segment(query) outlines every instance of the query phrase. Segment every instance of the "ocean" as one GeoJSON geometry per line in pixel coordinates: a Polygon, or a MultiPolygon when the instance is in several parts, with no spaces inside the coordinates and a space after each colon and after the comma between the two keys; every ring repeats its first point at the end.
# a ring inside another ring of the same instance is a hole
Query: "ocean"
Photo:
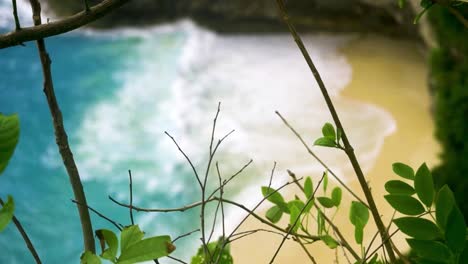
{"type": "MultiPolygon", "coordinates": [[[[260,186],[268,183],[270,171],[274,162],[278,163],[274,180],[275,187],[287,180],[286,168],[302,176],[321,176],[322,168],[310,158],[297,140],[274,113],[277,109],[301,132],[310,144],[320,136],[322,124],[332,121],[316,85],[292,38],[287,34],[264,35],[220,35],[198,26],[188,19],[173,23],[145,28],[125,28],[101,31],[85,29],[46,39],[46,44],[51,57],[54,82],[58,101],[61,107],[72,150],[83,182],[89,205],[125,226],[130,223],[128,210],[113,204],[108,198],[108,194],[122,202],[129,202],[128,169],[133,171],[134,205],[151,208],[179,207],[200,200],[200,191],[189,165],[165,132],[171,133],[201,173],[206,167],[213,119],[220,101],[221,109],[216,134],[217,139],[234,129],[215,159],[219,164],[224,178],[228,178],[252,158],[254,163],[227,187],[227,195],[251,207],[261,198],[260,186]]],[[[5,114],[18,113],[21,121],[20,141],[8,168],[0,178],[0,197],[12,195],[16,203],[15,215],[20,219],[45,263],[77,263],[82,249],[81,232],[76,207],[71,201],[73,194],[55,142],[51,119],[42,87],[42,72],[35,44],[29,41],[25,47],[19,46],[0,50],[0,112],[5,114]]],[[[378,107],[340,97],[340,92],[351,80],[352,70],[339,48],[349,40],[350,35],[314,34],[305,36],[305,41],[341,114],[365,170],[371,169],[386,136],[396,131],[395,123],[390,115],[378,107]]],[[[148,235],[170,234],[173,238],[199,227],[199,211],[195,209],[183,213],[159,214],[135,213],[136,221],[148,235]]],[[[33,263],[32,258],[13,224],[0,234],[0,263],[33,263]]],[[[175,256],[188,260],[198,249],[200,233],[178,241],[175,256]]],[[[318,153],[341,175],[347,170],[346,157],[329,149],[317,149],[318,153]]],[[[12,30],[11,1],[0,0],[0,33],[12,30]]],[[[231,228],[242,215],[234,209],[228,208],[226,220],[231,228]]],[[[20,0],[19,6],[23,24],[30,24],[28,5],[20,0]]],[[[92,213],[93,229],[114,227],[92,213]]],[[[217,184],[216,173],[210,173],[211,188],[217,184]]],[[[173,263],[163,259],[160,263],[173,263]]]]}

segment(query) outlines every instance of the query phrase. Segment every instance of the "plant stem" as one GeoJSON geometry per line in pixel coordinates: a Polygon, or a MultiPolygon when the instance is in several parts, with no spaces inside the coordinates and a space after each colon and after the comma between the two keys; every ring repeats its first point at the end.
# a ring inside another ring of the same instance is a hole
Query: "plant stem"
{"type": "MultiPolygon", "coordinates": [[[[69,179],[74,193],[75,199],[79,204],[77,205],[79,213],[84,243],[84,250],[95,253],[95,242],[94,240],[92,226],[85,196],[77,167],[74,160],[73,155],[68,142],[68,138],[63,123],[62,114],[55,95],[51,70],[51,61],[46,49],[45,43],[43,39],[37,39],[37,46],[42,66],[44,82],[44,90],[48,103],[52,118],[56,141],[60,153],[65,167],[69,176],[69,179]]],[[[30,0],[33,14],[33,18],[35,26],[41,26],[41,7],[38,0],[30,0]]]]}
{"type": "Polygon", "coordinates": [[[276,0],[283,20],[287,25],[292,35],[307,63],[321,91],[327,105],[327,106],[338,129],[342,130],[342,139],[346,153],[352,165],[365,196],[377,227],[380,233],[382,240],[389,255],[391,261],[393,264],[396,260],[391,243],[388,238],[388,235],[379,213],[371,192],[358,161],[355,155],[354,150],[349,141],[333,104],[321,77],[295,28],[289,20],[283,0],[276,0]]]}

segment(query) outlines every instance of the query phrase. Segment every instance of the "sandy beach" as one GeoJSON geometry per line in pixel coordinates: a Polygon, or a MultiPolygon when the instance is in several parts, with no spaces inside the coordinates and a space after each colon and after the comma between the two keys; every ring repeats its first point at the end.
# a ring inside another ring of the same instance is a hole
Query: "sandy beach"
{"type": "MultiPolygon", "coordinates": [[[[352,67],[352,81],[340,95],[345,98],[375,105],[390,113],[396,122],[397,127],[395,133],[386,138],[374,165],[366,174],[369,183],[385,223],[389,222],[393,211],[382,198],[385,193],[384,182],[398,177],[392,173],[391,164],[400,161],[417,168],[421,163],[426,162],[430,168],[437,163],[437,155],[439,151],[439,147],[433,136],[434,127],[430,112],[430,98],[426,84],[426,78],[427,72],[424,59],[420,52],[420,47],[415,43],[372,36],[356,36],[341,49],[352,67]]],[[[232,244],[232,250],[234,257],[235,263],[269,263],[281,240],[280,236],[274,234],[262,232],[245,238],[232,244]]],[[[354,263],[351,255],[343,256],[341,247],[337,251],[328,249],[321,241],[306,246],[318,263],[348,263],[346,256],[354,263]]],[[[274,263],[312,263],[299,245],[290,239],[283,247],[274,263]]],[[[356,252],[360,252],[359,246],[354,243],[353,229],[348,219],[349,206],[352,196],[344,194],[343,204],[334,221],[337,226],[344,226],[341,230],[356,252]]],[[[364,244],[367,245],[376,231],[371,219],[364,234],[364,244]]],[[[267,227],[254,219],[250,218],[244,226],[243,230],[257,229],[267,227]]],[[[356,179],[348,184],[361,197],[363,197],[358,183],[356,179]]],[[[404,237],[400,235],[394,239],[395,244],[405,246],[404,237]]]]}

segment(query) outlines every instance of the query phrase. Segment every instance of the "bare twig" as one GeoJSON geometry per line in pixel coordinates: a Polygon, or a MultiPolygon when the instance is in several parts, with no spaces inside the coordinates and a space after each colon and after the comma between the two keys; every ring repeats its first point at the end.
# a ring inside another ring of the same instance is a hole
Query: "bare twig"
{"type": "MultiPolygon", "coordinates": [[[[34,259],[37,264],[41,264],[42,263],[40,258],[35,248],[30,239],[19,220],[18,220],[16,216],[13,216],[12,220],[17,229],[21,235],[27,247],[32,255],[34,259]]],[[[0,205],[4,206],[4,203],[2,199],[0,197],[0,205]]]]}
{"type": "MultiPolygon", "coordinates": [[[[115,221],[106,216],[95,209],[89,206],[89,205],[85,205],[83,206],[85,206],[90,210],[100,217],[106,220],[112,224],[120,231],[122,230],[124,226],[122,224],[118,223],[115,221]]],[[[81,205],[83,205],[81,203],[77,201],[72,199],[71,201],[76,204],[81,205]]]]}
{"type": "Polygon", "coordinates": [[[222,201],[224,193],[224,190],[222,182],[221,175],[219,167],[218,162],[216,164],[217,173],[219,181],[220,197],[221,210],[222,220],[222,236],[224,240],[225,234],[225,221],[224,206],[222,201]]]}
{"type": "MultiPolygon", "coordinates": [[[[74,160],[72,152],[68,142],[68,138],[63,123],[62,114],[55,95],[51,71],[51,61],[43,39],[37,39],[37,46],[42,66],[44,82],[44,92],[46,96],[53,121],[53,125],[55,133],[56,142],[65,167],[69,176],[69,179],[75,196],[75,200],[79,202],[78,208],[82,230],[85,251],[89,251],[95,254],[95,244],[93,235],[92,226],[88,210],[86,206],[87,204],[85,195],[79,174],[78,169],[74,160]]],[[[38,0],[30,0],[33,16],[35,26],[41,26],[41,7],[38,0]]],[[[22,30],[17,33],[25,32],[22,30]]]]}
{"type": "Polygon", "coordinates": [[[294,239],[297,243],[299,243],[301,247],[307,255],[311,261],[312,263],[317,264],[316,260],[314,258],[309,251],[298,237],[295,236],[294,239]]]}
{"type": "Polygon", "coordinates": [[[251,158],[240,170],[239,170],[234,174],[230,176],[227,180],[224,180],[221,186],[216,188],[208,197],[207,200],[211,199],[216,193],[217,192],[221,190],[225,186],[232,180],[245,170],[253,161],[251,158]]]}
{"type": "Polygon", "coordinates": [[[187,264],[188,264],[188,263],[184,261],[179,259],[172,256],[165,256],[168,258],[180,263],[187,264]]]}
{"type": "Polygon", "coordinates": [[[86,25],[106,15],[115,9],[130,1],[131,0],[106,0],[91,8],[89,12],[87,13],[83,11],[59,21],[49,23],[42,25],[36,25],[32,27],[25,27],[18,31],[14,31],[1,35],[0,36],[0,49],[22,44],[24,42],[33,41],[65,33],[76,29],[86,25]]]}
{"type": "Polygon", "coordinates": [[[300,37],[292,23],[290,21],[283,0],[276,0],[282,19],[287,25],[293,37],[308,65],[320,89],[337,128],[342,131],[342,139],[345,151],[355,171],[357,177],[365,196],[377,227],[381,235],[382,241],[385,241],[385,247],[392,263],[396,261],[396,258],[390,241],[388,239],[388,234],[383,223],[372,195],[356,156],[355,155],[354,150],[350,143],[334,106],[326,88],[320,75],[305,47],[300,37]]]}
{"type": "Polygon", "coordinates": [[[129,206],[130,204],[129,212],[130,216],[131,224],[134,225],[133,208],[133,194],[132,181],[132,177],[131,170],[128,170],[129,178],[129,189],[130,201],[129,206]]]}
{"type": "Polygon", "coordinates": [[[195,229],[197,230],[193,230],[189,232],[179,236],[174,239],[173,239],[171,243],[173,244],[178,240],[185,237],[192,235],[192,234],[200,231],[200,229],[195,229]]]}
{"type": "Polygon", "coordinates": [[[17,31],[21,30],[20,22],[19,19],[17,9],[17,5],[16,0],[12,0],[13,12],[13,14],[15,22],[15,30],[17,31]]]}

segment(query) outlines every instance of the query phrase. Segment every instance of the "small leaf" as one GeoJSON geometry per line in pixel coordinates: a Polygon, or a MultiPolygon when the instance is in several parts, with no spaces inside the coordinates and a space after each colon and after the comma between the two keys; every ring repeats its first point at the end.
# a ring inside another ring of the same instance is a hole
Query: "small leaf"
{"type": "Polygon", "coordinates": [[[390,194],[394,194],[411,195],[415,193],[415,191],[413,187],[406,183],[398,180],[393,180],[386,182],[385,187],[385,188],[390,194]]]}
{"type": "Polygon", "coordinates": [[[279,222],[279,221],[281,218],[283,213],[281,209],[276,205],[272,207],[266,212],[266,217],[270,222],[275,223],[279,222]]]}
{"type": "Polygon", "coordinates": [[[455,202],[455,200],[452,192],[448,186],[444,185],[439,191],[437,196],[436,203],[436,219],[439,226],[444,230],[445,230],[447,222],[448,217],[454,206],[455,202]]]}
{"type": "Polygon", "coordinates": [[[421,214],[425,212],[425,210],[422,204],[416,199],[410,196],[404,195],[396,195],[390,194],[392,195],[385,195],[384,197],[391,206],[396,210],[401,213],[408,215],[417,215],[421,214]]]}
{"type": "Polygon", "coordinates": [[[121,233],[121,252],[125,251],[128,247],[142,240],[144,236],[144,232],[141,231],[138,225],[133,225],[123,229],[121,233]]]}
{"type": "Polygon", "coordinates": [[[285,201],[281,194],[279,192],[272,188],[271,187],[263,186],[262,188],[261,186],[263,196],[269,201],[275,204],[285,203],[285,201]]]}
{"type": "Polygon", "coordinates": [[[13,115],[7,116],[0,113],[0,174],[1,175],[7,166],[13,154],[19,139],[20,131],[20,126],[19,119],[17,115],[13,115]]]}
{"type": "Polygon", "coordinates": [[[100,240],[102,244],[102,240],[103,241],[107,244],[108,248],[104,248],[104,249],[100,256],[105,259],[112,260],[110,261],[115,261],[118,249],[118,241],[117,237],[113,231],[105,229],[100,229],[95,231],[96,235],[100,240]]]}
{"type": "Polygon", "coordinates": [[[342,137],[342,133],[341,129],[337,128],[337,132],[336,141],[339,145],[339,143],[342,137]]]}
{"type": "Polygon", "coordinates": [[[356,243],[361,244],[362,244],[363,240],[364,232],[364,228],[360,226],[355,226],[355,239],[356,243]]]}
{"type": "Polygon", "coordinates": [[[91,252],[89,251],[87,251],[83,253],[80,258],[80,264],[101,264],[101,262],[100,258],[91,252]]]}
{"type": "Polygon", "coordinates": [[[431,206],[434,199],[434,193],[435,191],[431,172],[425,163],[423,163],[419,168],[415,175],[414,184],[416,192],[418,196],[422,203],[424,203],[427,207],[431,206]]]}
{"type": "Polygon", "coordinates": [[[427,258],[434,261],[438,261],[445,262],[450,256],[450,252],[446,245],[442,244],[441,242],[435,241],[420,240],[412,239],[406,239],[411,248],[420,256],[424,258],[427,258]]]}
{"type": "Polygon", "coordinates": [[[326,137],[322,137],[315,140],[314,145],[319,146],[331,147],[335,147],[337,146],[334,140],[335,139],[333,139],[326,137]]]}
{"type": "Polygon", "coordinates": [[[319,210],[317,208],[317,232],[319,236],[322,235],[325,230],[325,221],[323,215],[323,213],[319,210]]]}
{"type": "Polygon", "coordinates": [[[416,239],[427,240],[432,240],[441,237],[441,233],[438,227],[432,222],[426,219],[414,217],[403,217],[393,220],[393,221],[400,230],[404,233],[416,239]]]}
{"type": "Polygon", "coordinates": [[[361,227],[364,228],[367,223],[369,219],[369,212],[367,207],[363,204],[359,202],[353,201],[351,205],[349,218],[352,224],[357,227],[361,227]]]}
{"type": "Polygon", "coordinates": [[[467,234],[464,217],[460,211],[457,206],[453,206],[453,208],[447,220],[446,232],[445,233],[446,243],[450,249],[454,252],[459,253],[463,251],[465,244],[467,234]]]}
{"type": "Polygon", "coordinates": [[[399,175],[401,177],[406,178],[404,179],[414,180],[414,170],[409,166],[403,163],[394,163],[392,166],[392,168],[395,174],[399,175]]]}
{"type": "Polygon", "coordinates": [[[7,201],[0,210],[0,232],[2,232],[10,222],[13,217],[15,208],[13,197],[9,196],[8,195],[7,201]]]}
{"type": "Polygon", "coordinates": [[[117,264],[129,264],[139,262],[148,261],[159,258],[167,256],[176,248],[171,242],[171,238],[168,236],[157,236],[144,239],[128,247],[121,255],[118,260],[117,264]]]}
{"type": "Polygon", "coordinates": [[[323,187],[324,193],[326,193],[328,185],[328,171],[325,171],[323,175],[323,187]]]}
{"type": "Polygon", "coordinates": [[[292,227],[292,232],[296,233],[301,224],[300,220],[297,218],[299,218],[301,213],[299,209],[297,207],[293,206],[291,207],[290,208],[290,220],[289,224],[291,229],[292,227]]]}
{"type": "Polygon", "coordinates": [[[325,138],[328,138],[334,141],[336,137],[334,126],[330,123],[326,123],[323,127],[322,129],[322,133],[325,138]]]}
{"type": "Polygon", "coordinates": [[[320,236],[320,239],[331,249],[335,249],[339,245],[337,241],[330,236],[328,235],[323,235],[325,236],[320,236]]]}
{"type": "Polygon", "coordinates": [[[327,197],[318,197],[317,199],[320,204],[324,207],[327,208],[331,208],[335,206],[335,204],[333,200],[327,197]]]}
{"type": "Polygon", "coordinates": [[[335,187],[332,191],[331,196],[331,198],[333,202],[336,207],[340,207],[339,206],[341,202],[342,196],[342,191],[339,187],[335,187]]]}
{"type": "Polygon", "coordinates": [[[308,199],[311,197],[312,197],[313,191],[313,183],[311,177],[307,177],[304,184],[304,193],[308,199]]]}

